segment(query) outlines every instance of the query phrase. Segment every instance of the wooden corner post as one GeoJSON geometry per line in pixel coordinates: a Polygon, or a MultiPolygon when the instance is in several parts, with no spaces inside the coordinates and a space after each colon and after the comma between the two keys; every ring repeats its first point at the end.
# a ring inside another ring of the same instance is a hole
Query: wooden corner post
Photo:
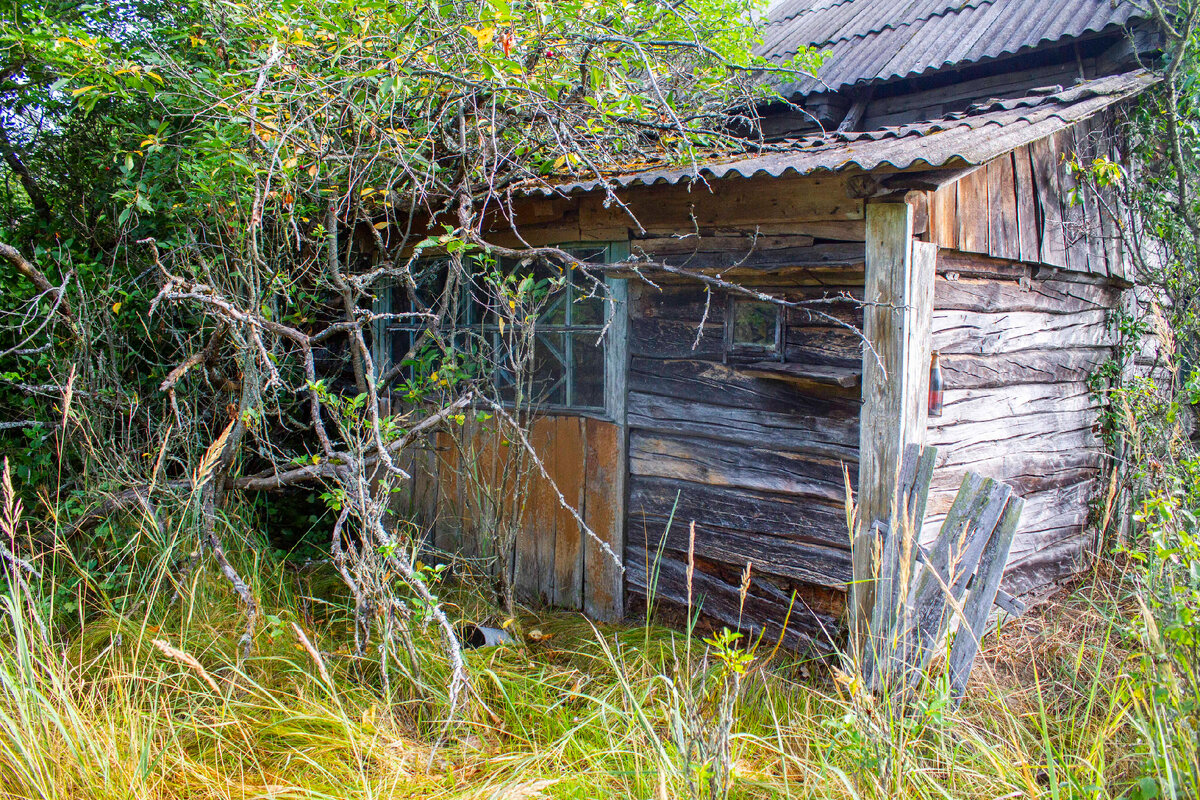
{"type": "Polygon", "coordinates": [[[857,528],[853,539],[853,580],[850,596],[852,645],[859,656],[869,630],[875,596],[875,562],[878,543],[874,541],[873,522],[891,523],[897,475],[905,445],[924,442],[927,413],[933,284],[937,245],[913,241],[913,209],[906,201],[869,203],[866,208],[864,341],[859,463],[857,528]]]}

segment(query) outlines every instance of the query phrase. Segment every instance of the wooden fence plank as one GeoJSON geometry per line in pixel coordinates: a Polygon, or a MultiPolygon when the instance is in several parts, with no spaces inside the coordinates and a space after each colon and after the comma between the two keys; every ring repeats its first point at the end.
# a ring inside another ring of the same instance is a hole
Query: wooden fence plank
{"type": "Polygon", "coordinates": [[[1089,253],[1087,223],[1083,202],[1079,202],[1085,192],[1069,169],[1066,162],[1076,154],[1076,146],[1072,130],[1063,130],[1055,134],[1053,138],[1060,154],[1061,163],[1057,165],[1061,190],[1060,198],[1064,232],[1067,246],[1067,270],[1085,273],[1089,271],[1088,263],[1089,253]]]}
{"type": "Polygon", "coordinates": [[[984,630],[989,612],[997,594],[1011,544],[1025,502],[1020,498],[1013,497],[1008,502],[1003,515],[996,526],[982,555],[970,596],[963,606],[963,617],[951,650],[949,665],[952,695],[958,701],[964,695],[969,676],[984,630]]]}
{"type": "Polygon", "coordinates": [[[924,645],[921,633],[929,628],[935,615],[941,612],[936,604],[943,591],[943,584],[948,581],[953,552],[961,547],[963,534],[968,531],[971,520],[978,515],[986,502],[986,493],[994,482],[973,473],[967,473],[941,528],[939,535],[915,581],[907,602],[913,616],[909,624],[911,641],[907,644],[902,659],[911,666],[919,664],[924,645]]]}
{"type": "Polygon", "coordinates": [[[981,489],[964,520],[948,514],[938,544],[945,543],[945,550],[936,546],[928,564],[929,571],[923,574],[929,579],[925,596],[918,596],[914,606],[914,647],[909,663],[913,668],[908,681],[914,686],[919,682],[952,611],[956,608],[970,577],[975,571],[987,542],[1003,513],[1011,493],[1011,488],[986,478],[981,489]],[[948,558],[941,560],[944,553],[948,558]]]}

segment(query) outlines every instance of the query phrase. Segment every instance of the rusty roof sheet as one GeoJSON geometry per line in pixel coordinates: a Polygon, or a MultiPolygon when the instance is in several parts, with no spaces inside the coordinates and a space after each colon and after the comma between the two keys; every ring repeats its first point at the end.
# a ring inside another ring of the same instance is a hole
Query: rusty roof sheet
{"type": "Polygon", "coordinates": [[[553,185],[527,185],[521,188],[528,193],[571,194],[598,190],[604,187],[619,188],[664,184],[675,185],[708,179],[797,176],[823,171],[892,169],[903,170],[981,165],[1005,153],[1067,127],[1145,89],[1157,80],[1151,73],[1143,70],[1091,80],[1051,94],[1038,94],[1020,98],[986,101],[944,118],[869,131],[812,135],[789,141],[771,152],[734,157],[687,167],[672,166],[637,171],[600,180],[593,179],[553,185]]]}
{"type": "Polygon", "coordinates": [[[789,58],[806,45],[828,52],[828,57],[816,77],[780,87],[785,97],[841,89],[855,84],[911,77],[948,67],[979,62],[1102,31],[1115,30],[1142,14],[1132,0],[785,0],[771,10],[759,53],[776,61],[789,58]]]}

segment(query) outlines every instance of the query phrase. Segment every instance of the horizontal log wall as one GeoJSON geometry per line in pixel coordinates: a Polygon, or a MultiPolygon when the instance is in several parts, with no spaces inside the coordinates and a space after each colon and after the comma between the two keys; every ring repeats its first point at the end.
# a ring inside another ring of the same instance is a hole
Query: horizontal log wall
{"type": "MultiPolygon", "coordinates": [[[[728,355],[724,337],[728,295],[719,289],[709,293],[697,282],[654,272],[651,283],[630,280],[630,367],[628,384],[629,488],[626,545],[627,588],[644,600],[655,580],[655,601],[681,606],[687,603],[686,570],[690,523],[696,523],[694,592],[708,617],[729,625],[739,620],[738,586],[746,563],[753,565],[742,627],[777,637],[794,599],[786,641],[798,646],[801,635],[834,629],[851,572],[844,483],[857,481],[860,389],[791,376],[767,377],[749,364],[762,358],[728,355]]],[[[862,296],[863,242],[830,242],[803,235],[770,236],[732,235],[644,238],[632,242],[631,252],[651,260],[703,270],[791,301],[862,296]]],[[[855,376],[862,368],[858,333],[845,326],[861,326],[862,310],[851,299],[815,306],[818,315],[798,307],[786,310],[785,359],[799,366],[824,367],[830,376],[855,376]]],[[[850,239],[860,235],[861,226],[852,223],[826,229],[850,239]]]]}
{"type": "Polygon", "coordinates": [[[1087,389],[1087,377],[1112,355],[1106,312],[1120,301],[1120,290],[1110,282],[1064,272],[1052,277],[1034,277],[1035,268],[952,251],[939,253],[932,332],[934,349],[940,352],[945,382],[944,416],[929,419],[927,442],[940,448],[924,535],[934,536],[966,470],[1007,482],[1027,501],[1011,551],[1006,587],[1018,593],[1048,582],[1076,568],[1087,540],[1083,531],[1104,456],[1096,432],[1097,408],[1087,389]]]}

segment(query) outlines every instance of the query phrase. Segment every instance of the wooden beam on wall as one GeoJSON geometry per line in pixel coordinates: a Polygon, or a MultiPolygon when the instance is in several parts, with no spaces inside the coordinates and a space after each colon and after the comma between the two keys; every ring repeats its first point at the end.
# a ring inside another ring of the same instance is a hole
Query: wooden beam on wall
{"type": "Polygon", "coordinates": [[[864,310],[863,397],[860,422],[860,448],[857,529],[854,542],[851,606],[852,631],[856,642],[863,642],[874,602],[874,548],[872,528],[874,521],[890,522],[896,475],[906,443],[923,443],[927,403],[933,285],[937,244],[913,242],[913,209],[908,203],[877,203],[866,206],[866,254],[865,299],[869,303],[864,310]]]}

